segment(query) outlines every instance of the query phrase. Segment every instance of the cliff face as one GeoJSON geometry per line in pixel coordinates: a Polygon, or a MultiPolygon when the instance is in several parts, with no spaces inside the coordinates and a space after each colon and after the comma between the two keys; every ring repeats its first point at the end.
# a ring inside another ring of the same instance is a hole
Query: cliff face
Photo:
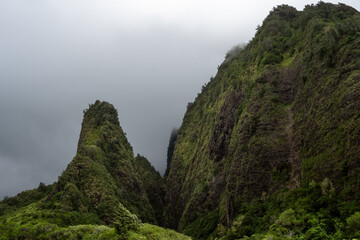
{"type": "Polygon", "coordinates": [[[189,104],[178,135],[167,181],[166,201],[168,202],[166,209],[167,222],[169,226],[180,229],[199,238],[211,234],[220,225],[231,227],[234,222],[235,217],[244,211],[244,206],[256,199],[263,202],[282,191],[290,191],[310,183],[325,184],[341,198],[359,200],[360,133],[360,15],[355,9],[342,4],[334,5],[321,2],[316,5],[307,6],[303,12],[284,5],[273,9],[258,30],[255,37],[243,48],[236,48],[228,53],[217,74],[202,90],[194,102],[189,104]]]}
{"type": "Polygon", "coordinates": [[[129,218],[137,222],[135,214],[143,221],[178,229],[197,239],[239,239],[247,235],[254,239],[350,239],[360,237],[360,26],[360,14],[352,8],[342,4],[336,5],[320,2],[301,11],[285,5],[274,8],[258,29],[254,38],[244,47],[237,47],[228,52],[215,77],[206,84],[194,102],[189,104],[180,129],[173,132],[169,145],[166,179],[162,178],[143,155],[134,157],[132,148],[119,124],[117,112],[110,103],[97,101],[85,111],[76,155],[53,186],[39,185],[38,189],[30,190],[0,202],[0,239],[34,239],[46,233],[48,238],[54,239],[81,238],[86,231],[90,238],[120,239],[126,233],[129,239],[189,239],[173,232],[145,224],[138,229],[130,229],[129,218]],[[104,223],[108,226],[93,226],[104,223]],[[109,226],[116,226],[117,231],[109,226]]]}
{"type": "Polygon", "coordinates": [[[78,146],[77,154],[60,177],[52,194],[48,197],[48,201],[52,201],[56,205],[64,210],[79,211],[95,211],[99,218],[107,223],[112,223],[116,217],[116,209],[120,201],[131,212],[136,214],[144,221],[152,223],[157,223],[161,216],[160,211],[162,211],[164,190],[163,181],[160,176],[145,158],[139,156],[135,158],[133,154],[132,148],[119,124],[117,112],[111,104],[104,102],[97,101],[85,111],[78,146]]]}

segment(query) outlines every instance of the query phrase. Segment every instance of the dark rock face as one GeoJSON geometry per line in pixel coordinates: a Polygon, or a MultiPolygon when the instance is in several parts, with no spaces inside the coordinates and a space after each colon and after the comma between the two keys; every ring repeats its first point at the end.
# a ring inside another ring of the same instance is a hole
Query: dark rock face
{"type": "Polygon", "coordinates": [[[178,129],[174,128],[172,131],[170,136],[169,143],[167,151],[167,163],[166,170],[164,174],[165,179],[168,176],[170,168],[170,165],[172,160],[175,144],[175,142],[177,138],[178,133],[178,129]]]}
{"type": "Polygon", "coordinates": [[[210,157],[213,161],[218,162],[222,160],[222,159],[227,153],[228,146],[230,142],[232,132],[235,122],[236,115],[236,111],[242,102],[244,98],[244,94],[240,89],[236,89],[234,93],[229,94],[226,98],[224,104],[221,109],[213,134],[211,141],[209,145],[210,153],[210,157]]]}
{"type": "Polygon", "coordinates": [[[254,39],[244,48],[224,61],[215,77],[205,86],[195,102],[188,106],[176,143],[167,183],[166,200],[167,204],[166,211],[168,226],[187,231],[195,224],[201,225],[202,219],[208,221],[209,214],[217,214],[218,220],[214,225],[219,224],[230,226],[244,204],[256,199],[265,199],[283,189],[291,190],[311,181],[320,183],[326,178],[331,181],[338,194],[349,199],[360,199],[358,191],[354,190],[359,186],[360,147],[359,143],[360,129],[360,95],[359,58],[354,55],[360,48],[360,38],[355,33],[360,30],[360,25],[352,23],[360,17],[357,11],[344,5],[320,4],[313,6],[309,6],[302,12],[287,6],[281,6],[273,10],[259,29],[254,39]]]}

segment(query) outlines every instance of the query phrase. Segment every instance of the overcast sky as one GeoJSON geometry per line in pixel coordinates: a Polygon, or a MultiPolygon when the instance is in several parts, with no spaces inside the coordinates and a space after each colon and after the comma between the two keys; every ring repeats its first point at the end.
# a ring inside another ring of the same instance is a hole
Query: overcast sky
{"type": "MultiPolygon", "coordinates": [[[[248,42],[273,6],[285,3],[294,6],[300,11],[305,5],[317,1],[235,0],[175,0],[143,0],[0,0],[0,198],[6,195],[11,196],[26,189],[37,187],[40,182],[53,183],[74,157],[80,130],[83,110],[97,99],[111,102],[118,110],[120,123],[135,151],[147,157],[162,174],[165,170],[167,145],[172,128],[180,126],[188,102],[193,101],[203,84],[216,74],[217,66],[223,61],[226,51],[236,44],[248,42]]],[[[360,10],[360,0],[342,1],[360,10]]]]}

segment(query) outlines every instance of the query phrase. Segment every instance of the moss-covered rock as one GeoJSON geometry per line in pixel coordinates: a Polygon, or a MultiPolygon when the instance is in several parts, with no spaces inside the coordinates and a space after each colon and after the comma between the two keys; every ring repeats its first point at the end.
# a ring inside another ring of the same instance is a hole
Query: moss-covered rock
{"type": "MultiPolygon", "coordinates": [[[[276,222],[275,216],[286,210],[277,206],[274,219],[263,219],[268,213],[267,203],[282,205],[282,200],[267,200],[283,191],[291,191],[313,181],[322,186],[323,191],[342,201],[346,205],[347,201],[359,201],[360,137],[360,14],[354,9],[343,4],[333,4],[320,2],[315,5],[307,5],[303,11],[284,5],[274,8],[258,29],[256,35],[246,46],[228,54],[224,62],[219,67],[217,75],[206,85],[193,103],[189,104],[178,135],[167,181],[166,202],[166,215],[169,226],[182,230],[191,235],[199,237],[198,233],[204,231],[209,232],[209,225],[213,226],[212,232],[224,232],[221,227],[230,228],[239,215],[247,216],[242,224],[242,229],[236,237],[266,231],[270,225],[276,222]],[[217,211],[219,215],[216,223],[200,224],[206,216],[217,211]],[[250,219],[251,206],[256,206],[250,219]],[[255,227],[251,221],[258,223],[259,227],[255,227]],[[259,201],[259,204],[251,205],[253,201],[259,201]]],[[[335,234],[336,228],[333,222],[326,225],[326,233],[335,234]]],[[[332,215],[323,218],[335,218],[337,214],[332,215]]],[[[317,230],[308,227],[309,233],[317,230]]],[[[342,216],[340,221],[344,222],[346,216],[342,216]]]]}
{"type": "Polygon", "coordinates": [[[67,209],[83,211],[95,211],[98,215],[100,219],[109,224],[115,221],[116,217],[116,209],[119,204],[123,204],[126,208],[143,220],[147,222],[156,223],[161,214],[159,212],[162,207],[163,189],[163,183],[160,176],[145,158],[138,157],[134,157],[132,148],[119,124],[117,113],[116,109],[110,103],[97,101],[90,105],[88,109],[84,111],[84,118],[79,140],[77,153],[73,160],[59,178],[53,192],[49,195],[48,200],[49,202],[57,193],[61,193],[60,199],[53,204],[59,204],[63,209],[67,209]],[[157,197],[160,201],[155,200],[157,197]],[[151,191],[154,189],[158,191],[151,191]]]}

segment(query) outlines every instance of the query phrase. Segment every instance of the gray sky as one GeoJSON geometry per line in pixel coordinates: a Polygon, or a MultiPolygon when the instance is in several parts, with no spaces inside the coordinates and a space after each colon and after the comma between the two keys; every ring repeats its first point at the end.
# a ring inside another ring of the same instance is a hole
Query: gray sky
{"type": "MultiPolygon", "coordinates": [[[[273,6],[285,3],[293,6],[300,10],[307,4],[318,1],[289,1],[192,0],[150,0],[0,0],[0,198],[6,195],[11,196],[23,190],[37,187],[40,182],[53,183],[75,155],[82,119],[82,111],[97,99],[110,102],[118,109],[120,122],[135,152],[146,156],[161,173],[165,171],[167,146],[172,128],[180,126],[188,102],[193,101],[203,84],[216,74],[217,67],[223,61],[226,51],[236,44],[248,42],[273,6]]],[[[360,10],[360,1],[342,1],[360,10]]]]}

